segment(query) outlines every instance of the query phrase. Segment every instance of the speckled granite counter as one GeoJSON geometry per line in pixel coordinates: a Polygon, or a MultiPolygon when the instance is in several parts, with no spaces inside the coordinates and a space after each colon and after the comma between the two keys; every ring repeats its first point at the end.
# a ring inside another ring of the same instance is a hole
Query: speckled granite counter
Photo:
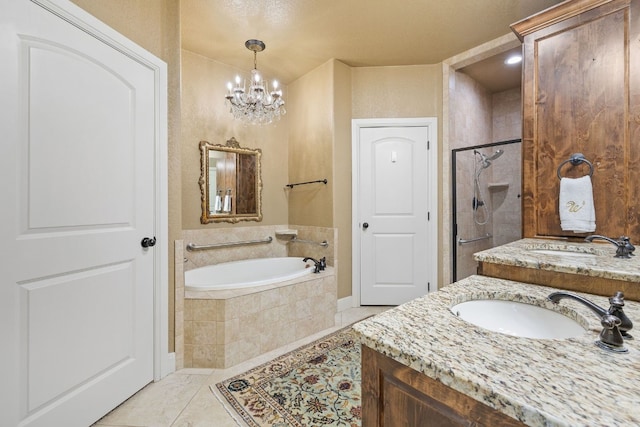
{"type": "MultiPolygon", "coordinates": [[[[615,354],[604,351],[594,345],[601,328],[598,318],[588,309],[575,301],[563,300],[556,306],[546,300],[546,296],[557,289],[480,276],[474,276],[353,325],[363,344],[446,385],[531,426],[588,426],[627,427],[640,425],[640,339],[624,341],[629,353],[615,354]],[[589,329],[582,337],[560,340],[541,340],[514,337],[483,329],[459,319],[450,310],[450,306],[472,299],[508,299],[560,310],[589,329]]],[[[640,338],[640,302],[626,302],[625,311],[636,327],[631,332],[640,338]]],[[[600,306],[608,307],[607,298],[581,294],[600,306]]]]}
{"type": "Polygon", "coordinates": [[[498,264],[574,274],[632,282],[640,282],[640,255],[628,259],[613,258],[616,251],[614,246],[609,244],[573,242],[569,243],[557,240],[533,239],[527,238],[473,254],[476,261],[498,264]],[[577,253],[573,255],[532,252],[534,250],[565,250],[577,253]],[[592,254],[586,256],[579,254],[592,254]]]}

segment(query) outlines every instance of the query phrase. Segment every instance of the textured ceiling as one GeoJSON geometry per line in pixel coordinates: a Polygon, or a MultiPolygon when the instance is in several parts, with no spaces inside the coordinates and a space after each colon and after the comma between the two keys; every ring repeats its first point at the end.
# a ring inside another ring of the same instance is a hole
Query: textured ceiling
{"type": "Polygon", "coordinates": [[[334,57],[352,67],[434,64],[510,32],[510,24],[558,3],[558,0],[277,0],[181,0],[181,27],[183,48],[248,72],[253,65],[253,54],[244,47],[245,40],[254,38],[265,41],[266,50],[258,55],[258,67],[268,78],[277,78],[286,85],[334,57]]]}

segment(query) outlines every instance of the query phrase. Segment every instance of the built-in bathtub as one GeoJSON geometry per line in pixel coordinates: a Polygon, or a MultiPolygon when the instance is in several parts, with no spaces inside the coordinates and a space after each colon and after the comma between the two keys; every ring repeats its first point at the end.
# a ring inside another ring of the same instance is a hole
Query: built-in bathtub
{"type": "Polygon", "coordinates": [[[304,263],[302,258],[265,258],[228,262],[185,271],[184,330],[184,366],[196,368],[227,368],[290,343],[334,326],[337,306],[337,283],[335,269],[329,266],[317,275],[313,273],[313,262],[304,263]]]}
{"type": "Polygon", "coordinates": [[[304,262],[303,258],[293,257],[281,257],[279,258],[264,258],[244,260],[224,263],[197,268],[185,272],[185,291],[206,291],[239,289],[281,283],[307,275],[313,272],[315,264],[311,261],[304,262]]]}

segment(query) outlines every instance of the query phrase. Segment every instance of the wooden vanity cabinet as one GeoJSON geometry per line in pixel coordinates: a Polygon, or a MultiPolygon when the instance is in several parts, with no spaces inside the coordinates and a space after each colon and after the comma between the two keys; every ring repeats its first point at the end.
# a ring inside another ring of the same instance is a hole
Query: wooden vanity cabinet
{"type": "MultiPolygon", "coordinates": [[[[574,153],[582,153],[593,165],[592,183],[596,217],[596,233],[615,238],[622,235],[630,236],[633,242],[640,242],[640,0],[569,0],[514,24],[510,27],[523,42],[523,135],[522,142],[523,164],[523,237],[582,237],[586,235],[561,230],[558,205],[559,189],[558,167],[574,153]]],[[[573,166],[567,162],[560,170],[562,177],[580,177],[590,172],[587,164],[573,166]]]]}
{"type": "Polygon", "coordinates": [[[522,427],[524,424],[457,391],[370,348],[362,345],[362,427],[463,427],[522,427]]]}

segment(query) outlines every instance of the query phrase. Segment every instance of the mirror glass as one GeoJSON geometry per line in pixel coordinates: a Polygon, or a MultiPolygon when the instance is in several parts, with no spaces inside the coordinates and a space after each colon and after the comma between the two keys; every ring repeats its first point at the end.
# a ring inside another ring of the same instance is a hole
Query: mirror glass
{"type": "Polygon", "coordinates": [[[241,147],[235,138],[231,138],[226,145],[212,144],[206,141],[200,141],[201,163],[201,174],[199,182],[201,191],[201,202],[202,210],[201,223],[220,222],[262,221],[261,202],[261,192],[262,186],[260,165],[261,155],[261,149],[250,149],[241,147]]]}

